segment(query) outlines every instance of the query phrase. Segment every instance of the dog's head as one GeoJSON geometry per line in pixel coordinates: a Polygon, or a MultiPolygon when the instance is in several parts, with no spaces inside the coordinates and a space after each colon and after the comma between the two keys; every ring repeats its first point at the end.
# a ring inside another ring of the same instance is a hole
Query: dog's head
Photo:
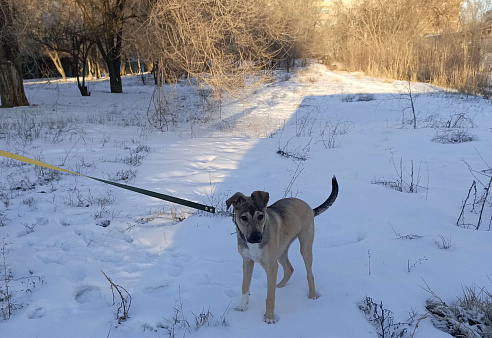
{"type": "Polygon", "coordinates": [[[267,216],[266,211],[269,195],[267,192],[259,191],[254,191],[250,198],[239,192],[235,194],[226,201],[227,209],[232,205],[234,210],[234,221],[240,231],[249,243],[260,243],[263,238],[263,234],[267,216]]]}

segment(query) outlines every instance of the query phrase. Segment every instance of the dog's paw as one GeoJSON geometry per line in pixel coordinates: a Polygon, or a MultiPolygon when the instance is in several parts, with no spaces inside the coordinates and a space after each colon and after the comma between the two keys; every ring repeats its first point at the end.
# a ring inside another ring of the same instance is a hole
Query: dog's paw
{"type": "Polygon", "coordinates": [[[313,299],[314,300],[319,298],[321,296],[317,293],[315,292],[311,294],[311,292],[308,297],[309,299],[313,299]]]}
{"type": "Polygon", "coordinates": [[[244,294],[243,293],[241,302],[237,307],[233,308],[237,311],[245,312],[248,308],[249,300],[249,294],[244,294]]]}
{"type": "Polygon", "coordinates": [[[246,311],[248,308],[248,304],[241,304],[243,303],[239,304],[236,308],[235,306],[234,310],[242,312],[246,311]]]}
{"type": "Polygon", "coordinates": [[[283,288],[286,284],[288,282],[284,282],[283,280],[277,284],[276,287],[277,288],[283,288]]]}
{"type": "Polygon", "coordinates": [[[270,324],[274,324],[276,323],[276,319],[274,318],[267,318],[266,314],[264,318],[265,323],[270,324]]]}

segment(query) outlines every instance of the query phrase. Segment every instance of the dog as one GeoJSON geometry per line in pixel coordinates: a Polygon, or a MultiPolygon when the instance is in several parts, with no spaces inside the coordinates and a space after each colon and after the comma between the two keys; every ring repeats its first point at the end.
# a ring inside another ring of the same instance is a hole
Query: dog
{"type": "Polygon", "coordinates": [[[250,286],[255,262],[260,264],[265,270],[267,275],[267,287],[266,310],[264,317],[265,322],[269,324],[275,323],[274,313],[275,303],[275,293],[276,287],[280,288],[286,285],[294,270],[288,258],[288,250],[293,241],[298,237],[300,244],[300,251],[306,267],[309,292],[309,298],[314,299],[318,298],[315,288],[314,277],[312,271],[312,248],[314,237],[314,217],[326,211],[335,201],[338,195],[338,183],[334,175],[332,181],[332,190],[330,195],[324,203],[313,209],[305,201],[295,198],[284,198],[267,207],[270,193],[262,191],[254,191],[249,198],[240,192],[236,193],[226,201],[227,210],[233,205],[233,221],[236,226],[238,250],[243,259],[242,301],[235,309],[239,311],[246,311],[248,307],[250,286]],[[276,285],[278,263],[281,264],[284,272],[283,279],[276,285]]]}

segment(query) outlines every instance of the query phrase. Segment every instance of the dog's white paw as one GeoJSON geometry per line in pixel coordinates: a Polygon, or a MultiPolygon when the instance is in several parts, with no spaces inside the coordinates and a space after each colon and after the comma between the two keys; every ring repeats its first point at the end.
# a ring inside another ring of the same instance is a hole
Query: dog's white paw
{"type": "Polygon", "coordinates": [[[276,323],[276,319],[274,318],[267,318],[265,315],[264,319],[265,323],[270,324],[274,324],[276,323]]]}
{"type": "Polygon", "coordinates": [[[237,307],[233,308],[237,311],[245,312],[248,308],[249,298],[249,294],[244,294],[243,296],[242,294],[242,299],[240,304],[237,307]]]}
{"type": "Polygon", "coordinates": [[[241,304],[243,303],[239,304],[236,308],[235,306],[234,310],[242,312],[246,311],[248,308],[248,304],[241,304]]]}

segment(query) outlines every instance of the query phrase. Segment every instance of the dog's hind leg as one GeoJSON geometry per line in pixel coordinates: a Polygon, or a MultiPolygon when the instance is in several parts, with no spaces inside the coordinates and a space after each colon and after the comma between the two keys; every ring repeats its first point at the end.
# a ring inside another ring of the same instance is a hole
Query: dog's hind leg
{"type": "Polygon", "coordinates": [[[312,249],[314,237],[314,231],[310,231],[306,233],[299,236],[300,246],[300,251],[304,261],[306,269],[307,274],[307,278],[309,290],[309,299],[317,299],[318,297],[317,292],[316,294],[315,288],[314,277],[312,271],[312,264],[313,258],[312,249]]]}
{"type": "Polygon", "coordinates": [[[284,287],[291,277],[293,273],[294,269],[291,264],[288,257],[288,247],[282,254],[279,258],[279,260],[278,260],[282,267],[284,272],[284,276],[282,280],[276,285],[277,288],[281,288],[284,287]]]}

